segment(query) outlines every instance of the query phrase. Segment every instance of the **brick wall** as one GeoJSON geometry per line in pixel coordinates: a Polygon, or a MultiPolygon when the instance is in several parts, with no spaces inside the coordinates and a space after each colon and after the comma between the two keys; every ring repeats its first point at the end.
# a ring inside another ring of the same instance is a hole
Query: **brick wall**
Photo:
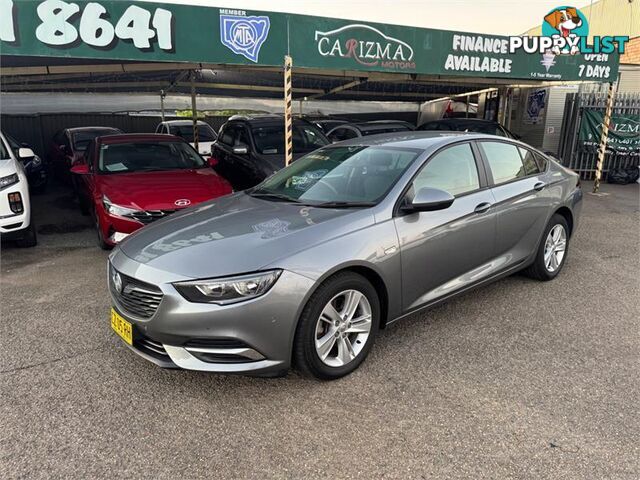
{"type": "Polygon", "coordinates": [[[626,46],[625,54],[621,55],[620,62],[622,64],[633,64],[640,65],[640,37],[637,37],[630,39],[626,46]]]}

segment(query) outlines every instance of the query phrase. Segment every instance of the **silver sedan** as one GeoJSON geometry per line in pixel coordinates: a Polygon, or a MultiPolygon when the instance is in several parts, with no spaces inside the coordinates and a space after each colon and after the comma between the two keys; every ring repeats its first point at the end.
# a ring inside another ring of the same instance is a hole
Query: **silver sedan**
{"type": "Polygon", "coordinates": [[[578,224],[582,195],[578,176],[530,146],[514,140],[478,134],[415,132],[359,138],[323,148],[303,157],[255,187],[186,210],[145,227],[122,243],[109,258],[109,287],[113,302],[111,326],[137,354],[163,367],[269,376],[285,374],[293,364],[304,373],[323,379],[335,379],[356,370],[371,350],[378,330],[411,313],[422,310],[475,287],[523,270],[534,279],[546,281],[557,277],[566,261],[570,239],[578,224]]]}

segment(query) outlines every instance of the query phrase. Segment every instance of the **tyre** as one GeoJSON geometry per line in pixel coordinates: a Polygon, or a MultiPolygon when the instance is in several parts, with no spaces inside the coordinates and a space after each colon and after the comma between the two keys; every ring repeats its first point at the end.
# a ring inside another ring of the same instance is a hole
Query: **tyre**
{"type": "Polygon", "coordinates": [[[110,250],[113,248],[110,244],[106,243],[105,239],[103,235],[98,213],[94,210],[94,222],[97,234],[96,240],[99,247],[104,250],[110,250]]]}
{"type": "Polygon", "coordinates": [[[563,267],[567,257],[569,244],[569,228],[566,220],[561,214],[554,214],[547,226],[544,233],[533,263],[523,272],[530,277],[542,281],[548,281],[553,279],[559,274],[563,267]]]}
{"type": "Polygon", "coordinates": [[[354,371],[365,359],[372,347],[380,322],[380,302],[376,290],[366,278],[353,272],[344,272],[329,278],[314,292],[304,309],[299,321],[294,342],[294,363],[298,370],[305,375],[325,380],[337,379],[354,371]]]}
{"type": "Polygon", "coordinates": [[[16,245],[21,248],[28,248],[33,247],[37,245],[37,238],[36,227],[35,223],[32,218],[30,224],[23,232],[21,239],[16,240],[16,245]]]}

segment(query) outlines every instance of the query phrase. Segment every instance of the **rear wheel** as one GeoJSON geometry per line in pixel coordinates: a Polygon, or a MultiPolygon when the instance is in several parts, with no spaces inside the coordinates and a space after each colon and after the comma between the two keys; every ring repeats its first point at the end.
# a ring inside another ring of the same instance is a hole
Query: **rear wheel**
{"type": "Polygon", "coordinates": [[[567,256],[569,243],[569,231],[568,224],[565,218],[559,214],[554,214],[545,230],[542,241],[539,247],[533,264],[523,272],[532,278],[542,281],[549,281],[556,277],[560,272],[564,265],[567,256]]]}
{"type": "Polygon", "coordinates": [[[339,378],[352,372],[363,362],[372,347],[378,328],[380,317],[380,305],[376,290],[367,279],[353,272],[345,272],[330,278],[312,295],[304,309],[299,322],[294,345],[294,360],[297,367],[303,374],[326,380],[339,378]]]}

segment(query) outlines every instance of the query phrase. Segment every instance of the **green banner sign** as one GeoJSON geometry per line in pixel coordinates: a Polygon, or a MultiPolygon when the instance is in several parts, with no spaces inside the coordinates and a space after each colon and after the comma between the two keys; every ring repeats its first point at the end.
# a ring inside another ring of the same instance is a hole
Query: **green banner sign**
{"type": "MultiPolygon", "coordinates": [[[[607,143],[607,152],[622,155],[640,155],[640,115],[625,114],[627,115],[612,115],[609,127],[607,143]]],[[[581,148],[588,149],[597,149],[599,145],[601,136],[604,114],[603,110],[584,109],[580,126],[579,135],[579,143],[581,148]]]]}
{"type": "Polygon", "coordinates": [[[526,53],[522,50],[509,54],[509,37],[484,35],[289,14],[161,3],[105,0],[92,1],[38,0],[0,0],[0,37],[2,55],[12,55],[167,62],[194,62],[224,64],[282,65],[284,54],[291,54],[296,67],[365,71],[372,71],[553,81],[613,81],[617,78],[619,54],[578,55],[526,53]]]}

